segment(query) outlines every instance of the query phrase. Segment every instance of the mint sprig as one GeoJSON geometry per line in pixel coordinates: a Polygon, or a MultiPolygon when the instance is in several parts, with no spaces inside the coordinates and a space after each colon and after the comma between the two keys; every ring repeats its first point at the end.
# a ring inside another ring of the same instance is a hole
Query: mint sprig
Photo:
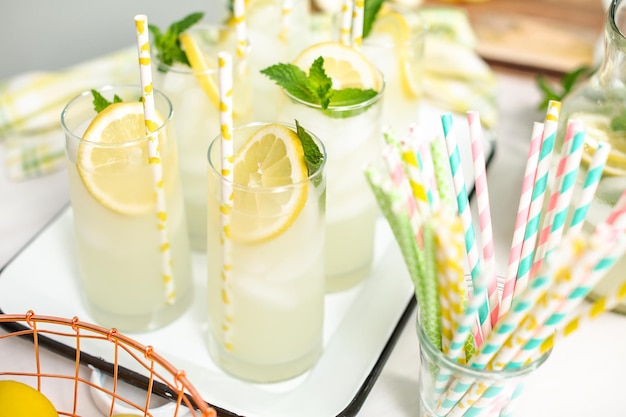
{"type": "Polygon", "coordinates": [[[118,95],[114,95],[113,102],[108,100],[97,91],[94,89],[90,89],[91,92],[94,98],[93,101],[94,109],[98,114],[103,110],[110,105],[114,103],[118,103],[123,101],[118,95]]]}
{"type": "Polygon", "coordinates": [[[296,132],[301,142],[303,149],[305,162],[307,163],[308,173],[310,175],[317,172],[323,161],[323,155],[311,135],[299,124],[298,120],[295,120],[296,128],[296,132]]]}
{"type": "Polygon", "coordinates": [[[367,0],[364,5],[363,26],[363,38],[366,38],[370,33],[374,25],[377,16],[383,4],[387,0],[367,0]]]}
{"type": "Polygon", "coordinates": [[[355,105],[366,101],[376,96],[377,92],[372,89],[346,88],[342,89],[332,89],[332,80],[326,73],[323,66],[324,60],[320,55],[312,64],[308,74],[296,65],[289,63],[279,63],[266,68],[259,72],[267,76],[292,95],[299,99],[312,104],[320,105],[323,110],[327,110],[329,106],[346,106],[355,105]]]}
{"type": "Polygon", "coordinates": [[[204,16],[204,12],[196,12],[188,15],[182,19],[171,24],[164,33],[156,26],[150,23],[148,26],[153,39],[153,43],[157,51],[156,57],[164,64],[169,66],[174,64],[175,62],[179,62],[190,67],[190,64],[184,51],[181,47],[179,39],[179,35],[201,20],[204,16]]]}

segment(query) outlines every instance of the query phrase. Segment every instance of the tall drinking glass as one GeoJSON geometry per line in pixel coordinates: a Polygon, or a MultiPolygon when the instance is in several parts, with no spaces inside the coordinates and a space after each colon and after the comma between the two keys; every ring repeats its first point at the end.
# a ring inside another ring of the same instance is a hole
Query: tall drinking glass
{"type": "Polygon", "coordinates": [[[395,5],[385,4],[381,10],[375,22],[369,35],[363,39],[361,52],[384,73],[386,88],[382,119],[384,124],[391,126],[399,134],[405,134],[411,124],[417,122],[418,116],[418,108],[423,97],[423,89],[422,85],[423,71],[424,44],[426,32],[426,25],[418,10],[395,5]]]}
{"type": "MultiPolygon", "coordinates": [[[[235,165],[234,182],[222,176],[221,135],[214,139],[208,150],[209,172],[208,228],[208,288],[209,350],[215,362],[226,372],[243,379],[259,382],[270,382],[291,378],[309,369],[321,355],[323,339],[325,202],[326,193],[324,163],[326,158],[323,144],[313,135],[313,140],[323,156],[322,164],[304,179],[288,185],[279,177],[263,177],[263,171],[269,172],[276,169],[276,165],[258,163],[254,153],[273,148],[271,160],[286,162],[284,150],[278,143],[272,133],[263,132],[257,135],[262,137],[246,155],[255,173],[250,181],[241,179],[235,165]],[[228,212],[228,227],[230,237],[221,242],[222,224],[220,218],[222,211],[221,189],[223,185],[233,189],[232,207],[228,212]],[[224,270],[225,258],[231,267],[224,270]]],[[[261,129],[277,124],[254,123],[234,127],[234,146],[235,162],[240,149],[250,137],[261,129]]],[[[292,126],[280,124],[281,128],[296,129],[292,126]]]]}
{"type": "Polygon", "coordinates": [[[98,115],[100,123],[96,126],[92,122],[96,116],[91,92],[86,92],[73,99],[62,112],[61,120],[65,133],[70,192],[76,243],[77,276],[88,313],[100,324],[128,332],[151,330],[171,322],[181,315],[192,300],[192,274],[188,239],[178,165],[172,106],[167,97],[158,91],[154,93],[156,109],[163,119],[154,133],[158,137],[163,175],[163,191],[165,198],[165,213],[157,207],[154,182],[154,165],[149,158],[148,145],[150,138],[144,132],[141,86],[101,88],[100,93],[111,102],[117,96],[124,100],[122,113],[128,113],[130,121],[109,124],[107,129],[99,130],[120,111],[120,104],[112,104],[98,115]],[[159,226],[165,216],[167,241],[163,242],[159,226]],[[171,269],[168,273],[163,263],[165,255],[171,258],[171,269]]]}
{"type": "Polygon", "coordinates": [[[377,72],[377,85],[381,86],[376,96],[355,105],[345,106],[329,106],[325,111],[320,105],[307,102],[295,97],[283,89],[284,96],[279,115],[279,120],[298,120],[302,125],[307,126],[317,135],[323,139],[328,155],[327,169],[328,185],[327,189],[326,238],[326,288],[329,293],[344,290],[361,282],[369,273],[373,257],[375,226],[378,210],[376,202],[364,175],[364,170],[367,163],[381,153],[382,144],[382,113],[384,86],[382,74],[377,72]]]}
{"type": "Polygon", "coordinates": [[[207,178],[206,151],[211,140],[218,134],[220,129],[218,83],[217,53],[223,50],[231,52],[234,58],[233,73],[234,86],[233,90],[234,124],[250,122],[252,118],[252,92],[251,75],[246,60],[237,59],[235,51],[236,35],[232,27],[215,25],[197,24],[187,31],[188,41],[197,46],[196,52],[186,51],[188,56],[192,53],[196,53],[200,61],[204,60],[205,66],[200,68],[194,68],[178,63],[167,65],[157,61],[156,70],[154,74],[154,85],[170,98],[175,111],[177,120],[176,127],[180,153],[180,167],[188,226],[191,246],[193,250],[205,252],[206,248],[206,230],[207,178]]]}

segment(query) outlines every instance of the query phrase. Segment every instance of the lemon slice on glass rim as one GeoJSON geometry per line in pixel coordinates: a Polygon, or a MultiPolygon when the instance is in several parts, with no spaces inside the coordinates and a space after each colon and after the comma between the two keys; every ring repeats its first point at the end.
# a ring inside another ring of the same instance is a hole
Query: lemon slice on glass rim
{"type": "Polygon", "coordinates": [[[239,148],[234,157],[233,164],[234,177],[233,188],[233,208],[231,212],[231,236],[233,240],[245,243],[258,243],[270,240],[280,235],[288,229],[297,218],[307,201],[308,189],[307,180],[309,176],[300,139],[294,131],[285,125],[271,123],[260,128],[239,148]]]}
{"type": "Polygon", "coordinates": [[[326,73],[332,80],[334,89],[352,88],[367,89],[372,89],[378,91],[382,88],[379,81],[378,72],[365,56],[360,51],[337,42],[328,41],[315,44],[303,50],[296,58],[293,63],[304,71],[308,71],[314,61],[320,57],[324,58],[324,69],[326,73]]]}
{"type": "MultiPolygon", "coordinates": [[[[380,34],[389,36],[388,44],[382,44],[375,40],[373,45],[393,48],[395,53],[398,67],[398,72],[401,82],[402,90],[407,97],[412,98],[416,98],[420,96],[421,92],[421,77],[420,68],[414,64],[414,59],[412,59],[413,49],[417,47],[411,44],[411,37],[414,30],[410,25],[406,18],[400,13],[386,8],[382,8],[380,14],[374,23],[370,37],[380,34]]],[[[422,22],[413,22],[414,25],[418,25],[422,22]]]]}
{"type": "MultiPolygon", "coordinates": [[[[139,102],[123,102],[111,104],[95,116],[85,132],[78,148],[77,169],[86,188],[95,199],[110,210],[126,215],[139,215],[154,209],[156,202],[152,170],[149,166],[149,154],[144,121],[143,105],[139,102]]],[[[161,150],[167,139],[164,128],[156,131],[159,136],[161,150]]],[[[157,126],[163,126],[164,118],[157,113],[157,126]]],[[[162,163],[168,163],[162,159],[162,163]]]]}

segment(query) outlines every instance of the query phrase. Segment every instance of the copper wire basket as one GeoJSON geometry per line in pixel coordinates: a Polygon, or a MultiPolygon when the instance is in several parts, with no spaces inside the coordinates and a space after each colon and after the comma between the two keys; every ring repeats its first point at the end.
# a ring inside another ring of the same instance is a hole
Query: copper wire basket
{"type": "Polygon", "coordinates": [[[203,400],[199,392],[187,378],[184,371],[178,369],[157,353],[153,347],[145,346],[113,329],[108,329],[81,321],[76,317],[71,319],[38,315],[31,311],[24,314],[0,314],[0,324],[8,333],[0,333],[0,353],[8,343],[25,343],[24,347],[19,347],[20,351],[31,348],[34,356],[32,362],[16,364],[16,369],[0,369],[0,379],[14,379],[27,383],[46,395],[53,391],[67,393],[69,398],[51,399],[60,416],[92,417],[94,404],[104,416],[125,413],[154,417],[171,417],[194,416],[213,417],[217,416],[216,410],[203,400]],[[104,349],[112,353],[106,360],[89,354],[81,350],[81,342],[85,345],[87,340],[89,345],[105,343],[104,349]],[[55,353],[70,358],[62,372],[57,362],[49,358],[55,353]],[[122,358],[125,364],[132,362],[132,368],[122,365],[122,358]],[[14,341],[18,338],[24,339],[28,342],[14,341]]]}

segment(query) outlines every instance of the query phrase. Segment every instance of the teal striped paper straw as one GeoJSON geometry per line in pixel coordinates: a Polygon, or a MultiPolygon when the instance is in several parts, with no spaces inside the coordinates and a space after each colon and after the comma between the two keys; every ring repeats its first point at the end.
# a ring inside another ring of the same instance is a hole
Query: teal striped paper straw
{"type": "Polygon", "coordinates": [[[580,231],[581,230],[601,179],[608,157],[611,151],[611,145],[605,142],[600,142],[589,165],[585,178],[579,201],[573,214],[568,230],[580,231]]]}
{"type": "MultiPolygon", "coordinates": [[[[442,123],[446,145],[448,152],[449,162],[453,183],[456,193],[457,209],[461,218],[464,228],[466,252],[470,274],[474,284],[477,284],[481,266],[474,227],[473,227],[471,211],[461,161],[460,151],[457,143],[452,124],[453,124],[451,113],[446,113],[441,116],[442,123]]],[[[478,316],[480,327],[480,331],[475,335],[477,345],[480,346],[482,339],[486,337],[491,330],[491,321],[488,298],[484,296],[484,304],[478,309],[478,316]]]]}
{"type": "Polygon", "coordinates": [[[549,234],[545,242],[537,248],[533,265],[531,269],[531,278],[539,270],[543,262],[549,255],[561,238],[565,225],[577,178],[584,147],[586,136],[585,131],[579,130],[574,135],[568,146],[568,152],[563,169],[563,173],[556,184],[558,195],[551,217],[551,224],[548,224],[549,230],[549,234]]]}
{"type": "Polygon", "coordinates": [[[524,291],[528,283],[534,255],[534,251],[540,224],[543,204],[552,157],[558,122],[558,116],[560,109],[560,103],[556,101],[550,101],[547,114],[544,123],[544,129],[537,170],[533,190],[524,240],[513,297],[515,298],[524,291]]]}

